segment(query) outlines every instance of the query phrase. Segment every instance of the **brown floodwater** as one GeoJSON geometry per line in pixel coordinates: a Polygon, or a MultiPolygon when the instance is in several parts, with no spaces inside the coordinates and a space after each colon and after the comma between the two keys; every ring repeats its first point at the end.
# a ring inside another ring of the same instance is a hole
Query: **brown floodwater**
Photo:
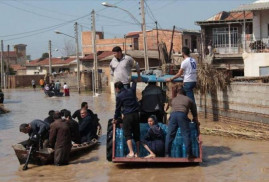
{"type": "Polygon", "coordinates": [[[146,182],[193,181],[209,182],[224,181],[247,181],[251,182],[256,181],[269,181],[269,142],[252,141],[214,136],[202,136],[203,144],[203,162],[199,165],[177,164],[114,164],[106,161],[106,126],[108,119],[113,116],[115,102],[114,95],[104,93],[97,97],[93,97],[88,93],[81,94],[71,93],[71,97],[53,98],[46,98],[41,91],[34,91],[30,89],[23,89],[19,90],[11,90],[5,91],[5,99],[4,106],[12,112],[4,115],[0,115],[0,181],[51,181],[55,182],[62,181],[77,181],[116,182],[120,181],[131,182],[146,182]],[[40,166],[30,165],[28,171],[22,171],[22,167],[19,163],[11,146],[16,143],[28,138],[27,135],[20,133],[18,128],[21,123],[30,122],[34,119],[44,119],[47,115],[48,111],[52,109],[59,110],[66,108],[73,112],[78,109],[83,101],[88,102],[90,109],[97,113],[101,121],[103,128],[103,133],[100,146],[94,150],[70,162],[70,165],[57,167],[52,165],[40,166]]]}

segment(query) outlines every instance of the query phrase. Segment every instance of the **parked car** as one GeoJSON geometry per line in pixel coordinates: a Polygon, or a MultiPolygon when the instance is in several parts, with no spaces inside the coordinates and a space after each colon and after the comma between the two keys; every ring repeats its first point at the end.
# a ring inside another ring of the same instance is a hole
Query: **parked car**
{"type": "Polygon", "coordinates": [[[4,94],[0,88],[0,103],[3,103],[4,99],[4,94]]]}

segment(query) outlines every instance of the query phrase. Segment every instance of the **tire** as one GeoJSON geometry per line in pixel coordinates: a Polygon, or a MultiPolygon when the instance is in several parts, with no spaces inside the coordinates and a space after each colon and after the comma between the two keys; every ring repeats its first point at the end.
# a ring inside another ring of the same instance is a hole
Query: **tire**
{"type": "Polygon", "coordinates": [[[107,127],[107,136],[106,151],[106,157],[108,161],[112,161],[112,152],[113,140],[112,142],[113,138],[113,128],[112,119],[109,119],[107,127]]]}

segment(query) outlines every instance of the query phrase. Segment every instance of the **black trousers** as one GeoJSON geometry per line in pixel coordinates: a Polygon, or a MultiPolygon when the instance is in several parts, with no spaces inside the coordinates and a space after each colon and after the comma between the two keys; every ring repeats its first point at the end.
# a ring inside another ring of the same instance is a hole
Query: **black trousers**
{"type": "Polygon", "coordinates": [[[140,129],[139,120],[139,116],[138,112],[133,112],[135,113],[129,113],[124,115],[123,122],[123,127],[124,135],[127,141],[133,138],[136,141],[134,142],[140,141],[140,129]]]}

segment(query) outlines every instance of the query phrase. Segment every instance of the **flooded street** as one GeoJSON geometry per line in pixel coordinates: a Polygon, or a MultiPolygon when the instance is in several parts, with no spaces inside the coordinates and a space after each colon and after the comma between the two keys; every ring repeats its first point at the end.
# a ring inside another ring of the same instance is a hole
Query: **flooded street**
{"type": "Polygon", "coordinates": [[[114,97],[106,93],[101,94],[99,97],[93,97],[88,93],[84,93],[80,95],[71,92],[71,97],[53,98],[46,98],[40,90],[34,91],[30,89],[5,91],[5,101],[4,106],[12,112],[4,115],[0,115],[0,181],[68,181],[89,181],[108,182],[126,181],[130,182],[145,181],[149,182],[188,181],[192,182],[197,181],[213,182],[218,181],[260,181],[269,181],[269,142],[252,141],[229,138],[214,136],[202,136],[203,144],[203,163],[195,166],[187,165],[152,164],[126,165],[114,164],[106,161],[106,124],[109,118],[113,116],[115,104],[114,97]],[[47,117],[49,110],[54,110],[69,109],[72,113],[79,108],[82,101],[88,102],[89,108],[98,114],[103,130],[103,134],[101,138],[101,144],[97,149],[70,162],[70,165],[58,167],[52,165],[42,166],[38,166],[30,165],[28,171],[22,171],[22,167],[19,163],[11,146],[23,140],[27,139],[27,135],[19,132],[19,124],[31,122],[34,119],[43,119],[47,117]]]}

